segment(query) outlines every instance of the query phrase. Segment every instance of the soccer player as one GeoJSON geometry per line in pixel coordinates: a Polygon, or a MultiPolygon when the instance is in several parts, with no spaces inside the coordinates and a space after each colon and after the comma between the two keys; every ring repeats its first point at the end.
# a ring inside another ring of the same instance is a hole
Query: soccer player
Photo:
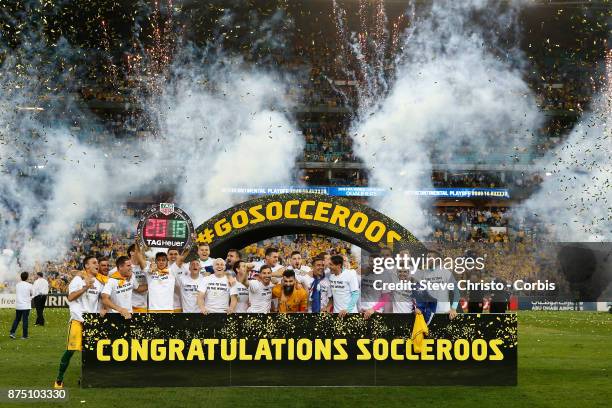
{"type": "Polygon", "coordinates": [[[271,306],[272,290],[273,286],[271,282],[272,275],[272,271],[271,267],[267,265],[262,265],[256,278],[257,279],[249,280],[249,307],[247,311],[249,313],[269,313],[271,306]]]}
{"type": "Polygon", "coordinates": [[[325,263],[324,258],[316,256],[312,262],[313,267],[312,270],[312,277],[308,280],[302,281],[302,285],[309,291],[309,312],[314,313],[320,313],[326,311],[329,299],[331,296],[331,291],[329,279],[325,275],[325,263]]]}
{"type": "Polygon", "coordinates": [[[247,267],[258,274],[263,266],[267,266],[271,269],[272,276],[281,277],[284,270],[283,266],[279,264],[279,256],[277,248],[270,247],[266,249],[265,254],[265,260],[248,264],[247,267]]]}
{"type": "Polygon", "coordinates": [[[230,272],[234,270],[234,266],[237,262],[241,260],[239,251],[236,249],[230,249],[228,252],[226,259],[226,271],[230,271],[230,272]]]}
{"type": "Polygon", "coordinates": [[[132,302],[132,291],[137,291],[141,293],[147,291],[147,285],[140,285],[133,274],[131,260],[125,256],[119,256],[116,261],[116,271],[109,278],[101,293],[101,299],[105,308],[107,308],[109,313],[119,313],[126,319],[130,318],[133,311],[132,302]]]}
{"type": "MultiPolygon", "coordinates": [[[[172,248],[167,251],[168,269],[169,273],[177,279],[181,276],[185,275],[189,275],[189,265],[185,264],[184,261],[187,254],[184,250],[183,254],[179,254],[178,250],[172,248]]],[[[176,286],[173,297],[173,309],[174,313],[181,313],[182,311],[181,299],[180,290],[176,286]]]]}
{"type": "Polygon", "coordinates": [[[180,274],[189,274],[189,266],[184,263],[185,256],[180,255],[178,249],[172,248],[167,250],[167,258],[169,271],[175,276],[177,276],[180,274]]]}
{"type": "Polygon", "coordinates": [[[310,267],[304,264],[300,251],[292,251],[290,258],[290,264],[285,270],[294,270],[297,281],[305,288],[308,288],[307,284],[312,281],[312,271],[310,267]]]}
{"type": "Polygon", "coordinates": [[[103,276],[108,277],[110,270],[110,265],[108,257],[99,257],[98,260],[99,269],[98,273],[103,276]]]}
{"type": "Polygon", "coordinates": [[[182,313],[196,313],[200,312],[197,301],[198,293],[198,288],[203,282],[205,278],[200,273],[200,264],[199,260],[192,260],[189,264],[189,275],[182,275],[177,278],[176,282],[179,288],[181,295],[182,313]]]}
{"type": "MultiPolygon", "coordinates": [[[[401,290],[395,290],[392,295],[393,302],[392,309],[392,313],[411,313],[415,312],[415,300],[413,296],[412,292],[409,288],[405,288],[401,290]]],[[[398,282],[407,282],[411,281],[410,269],[403,268],[397,270],[398,282]]]]}
{"type": "Polygon", "coordinates": [[[236,282],[230,289],[230,297],[231,295],[229,311],[231,313],[246,313],[249,306],[248,272],[246,263],[238,259],[233,265],[233,272],[235,276],[236,282]]]}
{"type": "Polygon", "coordinates": [[[334,312],[343,317],[348,313],[357,313],[357,302],[359,298],[359,283],[357,275],[354,271],[343,268],[344,261],[343,257],[339,255],[331,256],[330,268],[331,272],[329,278],[331,289],[331,296],[332,300],[328,305],[328,312],[331,312],[332,306],[334,312]]]}
{"type": "Polygon", "coordinates": [[[318,256],[324,260],[324,272],[326,277],[330,277],[329,276],[331,272],[330,268],[331,264],[331,256],[329,253],[325,252],[321,252],[318,256]]]}
{"type": "Polygon", "coordinates": [[[228,313],[230,297],[230,283],[225,271],[225,262],[222,258],[218,258],[213,261],[214,274],[207,276],[198,287],[198,292],[197,301],[199,309],[203,314],[214,313],[228,313]]]}
{"type": "MultiPolygon", "coordinates": [[[[146,274],[150,269],[150,263],[146,260],[138,242],[134,243],[128,249],[128,255],[129,255],[132,267],[132,271],[139,286],[146,287],[147,280],[146,278],[146,274]]],[[[135,313],[146,313],[148,308],[148,293],[145,291],[141,292],[137,291],[132,291],[132,308],[135,313]]]]}
{"type": "MultiPolygon", "coordinates": [[[[376,281],[382,281],[383,284],[398,283],[397,273],[394,267],[390,269],[384,268],[382,273],[375,274],[372,267],[366,268],[365,273],[361,276],[360,285],[361,296],[358,308],[364,313],[364,318],[368,319],[372,314],[390,311],[392,298],[392,291],[387,289],[381,290],[377,290],[374,286],[376,281]]],[[[376,258],[382,258],[384,259],[392,257],[392,251],[388,248],[382,248],[380,254],[372,255],[370,258],[371,261],[376,258]]],[[[350,263],[346,258],[345,260],[345,266],[350,263]]]]}
{"type": "MultiPolygon", "coordinates": [[[[127,251],[132,268],[132,272],[139,286],[146,287],[146,273],[150,268],[150,263],[146,260],[138,243],[138,240],[135,243],[129,246],[127,251]]],[[[148,296],[146,291],[142,292],[132,291],[132,311],[139,313],[146,313],[148,305],[148,296]]],[[[116,267],[107,272],[107,276],[116,273],[117,269],[116,267]]]]}
{"type": "Polygon", "coordinates": [[[304,264],[303,265],[303,261],[300,251],[292,251],[290,259],[290,266],[287,267],[288,270],[293,270],[296,274],[300,274],[302,275],[306,274],[310,274],[311,268],[304,264]]]}
{"type": "MultiPolygon", "coordinates": [[[[146,277],[146,281],[148,286],[149,302],[148,312],[152,313],[171,313],[175,311],[175,303],[176,281],[186,275],[180,274],[177,276],[170,272],[168,265],[168,255],[163,252],[157,252],[155,258],[156,267],[154,271],[147,270],[146,277]]],[[[180,297],[180,288],[178,290],[180,297]]],[[[180,305],[180,298],[178,302],[180,305]]]]}
{"type": "Polygon", "coordinates": [[[200,264],[202,274],[210,274],[214,272],[213,264],[213,260],[209,257],[210,255],[210,248],[208,244],[204,243],[199,243],[198,246],[197,252],[200,264]]]}
{"type": "Polygon", "coordinates": [[[99,277],[98,268],[99,268],[98,261],[94,256],[88,256],[84,258],[83,264],[85,269],[82,274],[74,276],[69,285],[67,298],[70,314],[67,348],[62,357],[60,363],[58,376],[54,384],[54,388],[59,389],[63,388],[64,375],[69,365],[69,363],[75,351],[82,351],[83,313],[98,313],[102,316],[106,313],[107,309],[100,302],[100,295],[105,285],[99,277]]]}
{"type": "Polygon", "coordinates": [[[301,286],[297,287],[297,282],[294,270],[284,270],[282,281],[272,289],[272,312],[289,313],[307,312],[308,294],[301,286]]]}

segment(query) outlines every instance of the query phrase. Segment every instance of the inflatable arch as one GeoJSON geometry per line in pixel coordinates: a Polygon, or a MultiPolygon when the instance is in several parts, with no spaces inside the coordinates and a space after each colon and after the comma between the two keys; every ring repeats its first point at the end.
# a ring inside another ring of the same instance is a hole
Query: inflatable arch
{"type": "MultiPolygon", "coordinates": [[[[229,249],[235,248],[240,249],[252,243],[277,236],[304,233],[320,234],[341,239],[351,243],[371,253],[375,253],[383,246],[392,248],[394,252],[407,248],[414,254],[421,254],[426,249],[411,233],[394,220],[371,208],[346,198],[309,193],[288,193],[284,194],[262,196],[239,204],[216,215],[203,223],[196,228],[197,242],[210,244],[211,257],[225,257],[229,249]]],[[[191,252],[189,259],[195,257],[196,247],[191,252]]]]}

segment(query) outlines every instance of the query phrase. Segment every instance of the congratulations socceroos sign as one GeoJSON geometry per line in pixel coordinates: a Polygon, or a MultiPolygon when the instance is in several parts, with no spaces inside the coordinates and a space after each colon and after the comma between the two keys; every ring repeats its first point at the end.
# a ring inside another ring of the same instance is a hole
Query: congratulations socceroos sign
{"type": "Polygon", "coordinates": [[[397,249],[407,248],[422,250],[421,246],[412,234],[395,221],[377,211],[348,199],[317,194],[281,194],[260,197],[240,204],[220,213],[199,226],[196,230],[198,242],[209,243],[213,256],[225,256],[228,249],[244,247],[250,243],[285,234],[306,233],[319,233],[348,241],[370,252],[374,252],[383,245],[397,249]]]}
{"type": "Polygon", "coordinates": [[[449,385],[516,385],[517,344],[516,315],[484,314],[463,314],[450,321],[447,316],[437,316],[429,326],[429,334],[418,349],[412,339],[414,314],[379,314],[367,320],[357,314],[343,318],[330,314],[232,314],[134,314],[130,321],[117,314],[98,315],[90,314],[85,316],[82,383],[84,387],[217,386],[270,386],[449,385]]]}

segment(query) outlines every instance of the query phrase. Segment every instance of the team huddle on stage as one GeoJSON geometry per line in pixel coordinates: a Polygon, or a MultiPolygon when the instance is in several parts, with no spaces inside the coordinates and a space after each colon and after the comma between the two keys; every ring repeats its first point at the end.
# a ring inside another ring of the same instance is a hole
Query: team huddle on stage
{"type": "MultiPolygon", "coordinates": [[[[134,243],[128,250],[128,255],[116,258],[116,267],[111,270],[107,259],[88,256],[83,261],[84,269],[71,280],[68,291],[70,318],[67,349],[62,358],[55,388],[62,388],[64,374],[75,351],[82,350],[83,313],[118,313],[128,320],[135,313],[315,313],[330,312],[343,316],[349,313],[363,312],[367,319],[374,312],[391,311],[397,313],[420,312],[410,293],[394,293],[395,297],[391,302],[389,293],[383,293],[374,299],[360,298],[360,292],[372,286],[373,275],[360,275],[352,269],[346,256],[323,253],[313,258],[310,267],[304,264],[300,252],[293,251],[289,265],[283,267],[279,262],[278,248],[267,248],[263,261],[247,262],[241,260],[239,250],[229,250],[226,258],[211,259],[208,244],[198,244],[198,258],[189,262],[175,249],[156,253],[153,262],[147,261],[140,247],[134,243]]],[[[450,313],[452,319],[456,303],[445,302],[444,295],[439,299],[437,312],[450,313]]],[[[429,278],[452,279],[452,275],[436,277],[434,270],[429,278]]],[[[396,271],[400,279],[405,271],[396,271]]]]}

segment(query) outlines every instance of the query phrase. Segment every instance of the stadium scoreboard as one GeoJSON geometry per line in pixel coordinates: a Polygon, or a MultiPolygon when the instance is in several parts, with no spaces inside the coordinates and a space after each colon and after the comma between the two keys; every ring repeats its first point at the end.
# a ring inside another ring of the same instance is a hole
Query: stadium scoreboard
{"type": "Polygon", "coordinates": [[[192,222],[188,215],[182,210],[171,203],[161,203],[158,205],[153,206],[143,214],[139,221],[138,228],[138,236],[142,246],[157,247],[182,250],[187,249],[193,244],[193,236],[194,228],[192,222]]]}

